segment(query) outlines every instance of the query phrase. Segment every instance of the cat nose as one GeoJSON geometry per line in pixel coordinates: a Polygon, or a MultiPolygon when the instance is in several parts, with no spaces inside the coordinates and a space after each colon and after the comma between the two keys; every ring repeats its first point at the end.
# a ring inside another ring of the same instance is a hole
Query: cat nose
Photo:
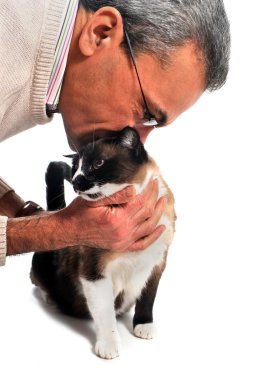
{"type": "Polygon", "coordinates": [[[72,180],[72,184],[75,191],[84,191],[85,189],[85,179],[83,175],[79,175],[74,179],[72,180]]]}

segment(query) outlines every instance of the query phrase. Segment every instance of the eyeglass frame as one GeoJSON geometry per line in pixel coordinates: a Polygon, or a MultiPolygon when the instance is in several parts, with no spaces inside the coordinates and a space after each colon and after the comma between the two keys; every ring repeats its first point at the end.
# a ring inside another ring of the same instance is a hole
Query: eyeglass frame
{"type": "Polygon", "coordinates": [[[135,58],[129,36],[127,31],[125,27],[123,27],[125,38],[130,54],[130,55],[137,77],[141,92],[144,104],[144,115],[147,120],[148,118],[148,121],[143,123],[143,126],[151,126],[155,128],[159,123],[157,121],[155,117],[150,111],[148,107],[146,99],[144,93],[142,85],[140,79],[135,58]]]}

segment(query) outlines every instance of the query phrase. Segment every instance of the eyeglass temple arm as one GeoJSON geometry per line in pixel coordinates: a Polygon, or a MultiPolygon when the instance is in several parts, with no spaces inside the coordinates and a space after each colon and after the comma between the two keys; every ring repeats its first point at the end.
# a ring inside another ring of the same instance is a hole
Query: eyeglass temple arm
{"type": "Polygon", "coordinates": [[[149,111],[148,108],[147,104],[143,90],[140,79],[138,72],[136,63],[133,51],[129,37],[127,32],[125,28],[124,26],[123,28],[127,43],[130,53],[131,57],[135,70],[137,76],[141,91],[145,107],[148,113],[151,120],[152,116],[149,111]]]}

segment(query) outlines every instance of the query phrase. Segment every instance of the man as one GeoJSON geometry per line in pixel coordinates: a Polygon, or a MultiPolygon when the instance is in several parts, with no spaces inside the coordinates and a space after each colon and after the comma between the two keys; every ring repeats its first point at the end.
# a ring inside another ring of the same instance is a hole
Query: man
{"type": "MultiPolygon", "coordinates": [[[[91,138],[93,131],[99,137],[128,125],[137,129],[144,143],[154,124],[159,127],[169,124],[192,105],[206,89],[215,90],[224,84],[228,70],[229,48],[229,27],[222,0],[173,0],[152,2],[144,0],[80,0],[63,0],[31,1],[0,0],[0,67],[1,72],[0,93],[0,141],[37,124],[49,122],[54,112],[61,112],[70,146],[76,151],[91,138]]],[[[78,197],[66,208],[54,213],[41,213],[31,201],[27,204],[2,180],[0,184],[0,215],[0,246],[0,260],[3,265],[7,255],[38,250],[47,250],[83,244],[115,249],[120,251],[144,249],[159,237],[165,227],[157,225],[163,210],[163,201],[157,199],[158,191],[156,182],[152,180],[141,195],[135,196],[131,187],[115,195],[114,202],[123,204],[121,208],[110,208],[105,200],[91,206],[78,197]]]]}

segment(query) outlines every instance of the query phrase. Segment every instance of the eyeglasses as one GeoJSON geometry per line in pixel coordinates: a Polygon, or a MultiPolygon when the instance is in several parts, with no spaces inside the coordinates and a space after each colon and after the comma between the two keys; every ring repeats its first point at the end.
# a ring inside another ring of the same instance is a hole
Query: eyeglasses
{"type": "Polygon", "coordinates": [[[129,50],[132,62],[134,66],[139,84],[140,86],[142,96],[144,104],[144,118],[148,121],[143,121],[143,126],[152,126],[154,127],[159,124],[158,123],[154,116],[149,110],[145,96],[143,90],[138,72],[136,62],[131,44],[128,34],[125,28],[124,26],[124,32],[126,40],[129,50]]]}

